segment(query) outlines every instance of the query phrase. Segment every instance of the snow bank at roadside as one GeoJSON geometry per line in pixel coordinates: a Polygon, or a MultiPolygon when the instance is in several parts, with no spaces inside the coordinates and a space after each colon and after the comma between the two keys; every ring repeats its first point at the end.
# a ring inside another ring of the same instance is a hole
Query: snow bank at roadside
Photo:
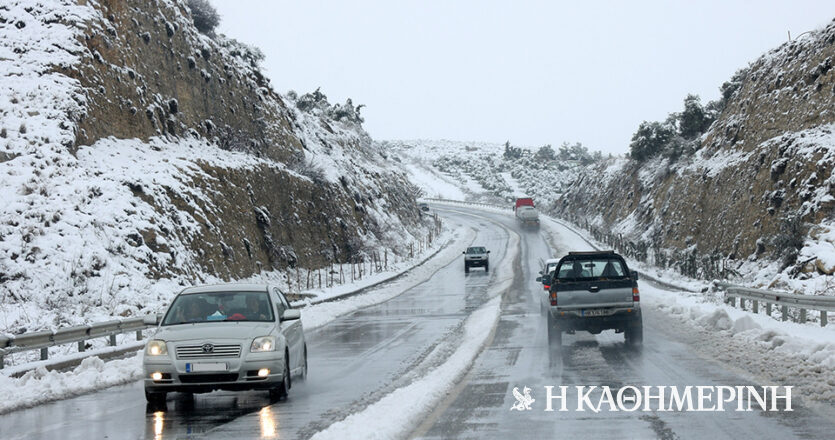
{"type": "Polygon", "coordinates": [[[764,314],[755,314],[721,303],[719,294],[709,294],[669,291],[645,284],[641,288],[643,307],[653,307],[665,313],[685,319],[692,325],[705,328],[732,338],[741,338],[775,353],[793,357],[799,361],[808,361],[829,369],[835,369],[835,328],[779,321],[764,314]]]}
{"type": "Polygon", "coordinates": [[[644,283],[641,287],[643,308],[652,308],[681,320],[683,325],[690,326],[697,331],[705,331],[723,343],[719,344],[705,344],[704,349],[714,352],[718,358],[743,365],[746,370],[770,380],[778,380],[797,387],[797,394],[809,399],[825,402],[835,401],[835,328],[779,321],[764,314],[754,314],[723,304],[716,293],[706,294],[664,290],[644,283]]]}
{"type": "Polygon", "coordinates": [[[363,279],[357,279],[350,283],[324,288],[315,288],[302,291],[302,294],[311,296],[303,300],[293,302],[293,305],[304,306],[355,292],[360,289],[372,287],[413,270],[436,257],[442,250],[448,248],[451,243],[457,243],[462,239],[460,233],[452,231],[459,229],[460,225],[454,225],[453,228],[445,227],[440,235],[436,237],[431,246],[423,249],[421,253],[415,252],[414,258],[401,260],[396,262],[389,262],[389,269],[369,275],[364,275],[363,279]]]}
{"type": "Polygon", "coordinates": [[[346,432],[350,432],[355,438],[372,439],[387,439],[403,437],[413,430],[420,422],[422,417],[433,409],[449,392],[470,368],[487,343],[498,320],[501,310],[501,294],[511,287],[513,280],[514,261],[519,253],[519,235],[511,232],[508,244],[508,252],[496,271],[494,284],[487,293],[496,296],[470,315],[464,323],[463,336],[456,351],[449,356],[445,362],[419,379],[404,387],[397,389],[376,402],[319,432],[311,438],[316,440],[344,438],[346,432]]]}
{"type": "Polygon", "coordinates": [[[61,373],[47,370],[41,367],[26,374],[20,378],[12,378],[0,375],[0,414],[19,408],[35,406],[49,401],[61,399],[137,380],[142,377],[141,356],[135,356],[130,358],[105,362],[97,357],[91,357],[84,359],[80,365],[71,371],[61,373]]]}

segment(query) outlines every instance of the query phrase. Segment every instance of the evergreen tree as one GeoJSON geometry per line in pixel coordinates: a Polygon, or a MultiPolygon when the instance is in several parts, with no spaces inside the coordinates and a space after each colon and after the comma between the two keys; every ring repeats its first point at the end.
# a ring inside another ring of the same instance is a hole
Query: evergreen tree
{"type": "Polygon", "coordinates": [[[188,6],[191,11],[194,24],[198,30],[200,32],[211,36],[214,35],[214,30],[220,22],[220,17],[216,9],[210,4],[208,0],[188,0],[188,6]]]}
{"type": "Polygon", "coordinates": [[[686,139],[693,139],[699,136],[706,131],[712,121],[708,116],[701,104],[700,99],[697,95],[689,94],[684,101],[684,109],[678,118],[678,129],[681,136],[686,139]]]}
{"type": "Polygon", "coordinates": [[[640,124],[638,129],[632,138],[630,145],[630,156],[634,159],[640,162],[644,161],[661,153],[667,145],[675,136],[675,130],[667,124],[663,124],[658,122],[649,122],[645,121],[640,124]]]}

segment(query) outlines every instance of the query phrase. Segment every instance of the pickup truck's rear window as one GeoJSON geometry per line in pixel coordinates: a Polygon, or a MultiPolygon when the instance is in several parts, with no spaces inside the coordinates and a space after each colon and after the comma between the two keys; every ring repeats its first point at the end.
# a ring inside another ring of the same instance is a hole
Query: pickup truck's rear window
{"type": "Polygon", "coordinates": [[[621,279],[626,277],[627,273],[621,260],[616,258],[596,258],[594,259],[580,259],[563,261],[558,269],[557,279],[569,281],[574,280],[603,279],[621,279]]]}

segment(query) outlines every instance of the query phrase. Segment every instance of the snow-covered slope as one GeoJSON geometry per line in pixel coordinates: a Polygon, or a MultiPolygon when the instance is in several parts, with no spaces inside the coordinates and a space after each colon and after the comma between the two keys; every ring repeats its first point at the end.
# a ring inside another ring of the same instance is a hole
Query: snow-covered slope
{"type": "Polygon", "coordinates": [[[835,112],[835,69],[835,21],[827,26],[769,52],[738,73],[739,88],[730,94],[723,111],[698,142],[698,150],[675,159],[656,157],[645,162],[622,160],[586,170],[554,207],[555,214],[602,233],[620,235],[645,254],[649,262],[662,265],[674,264],[691,277],[717,277],[716,267],[724,268],[722,275],[749,284],[790,289],[810,293],[834,295],[835,243],[832,237],[835,220],[835,112]]]}
{"type": "Polygon", "coordinates": [[[551,205],[576,177],[581,167],[578,162],[561,160],[557,158],[545,159],[537,156],[534,147],[513,147],[517,154],[505,155],[505,144],[478,142],[463,142],[443,140],[391,140],[378,143],[398,158],[415,183],[423,188],[426,197],[440,197],[458,200],[481,200],[499,203],[509,203],[519,196],[532,196],[540,205],[551,205]]]}
{"type": "Polygon", "coordinates": [[[369,250],[384,247],[399,253],[429,230],[420,218],[405,175],[392,169],[384,151],[374,146],[353,111],[323,113],[299,108],[294,100],[276,94],[258,68],[257,50],[221,36],[210,38],[196,31],[184,0],[153,0],[135,3],[90,0],[82,4],[69,0],[11,0],[0,5],[0,200],[0,332],[16,333],[155,311],[185,284],[242,279],[269,279],[286,284],[285,271],[298,266],[313,268],[362,256],[369,250]]]}

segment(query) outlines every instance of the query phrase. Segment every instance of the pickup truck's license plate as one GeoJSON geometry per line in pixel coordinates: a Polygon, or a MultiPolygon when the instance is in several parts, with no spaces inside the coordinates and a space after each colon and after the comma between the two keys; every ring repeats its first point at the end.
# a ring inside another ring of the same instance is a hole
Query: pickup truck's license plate
{"type": "Polygon", "coordinates": [[[583,316],[605,316],[610,314],[608,309],[584,309],[583,312],[583,316]]]}
{"type": "Polygon", "coordinates": [[[196,372],[223,371],[227,371],[227,363],[213,362],[215,363],[186,363],[186,372],[189,373],[196,372]]]}

